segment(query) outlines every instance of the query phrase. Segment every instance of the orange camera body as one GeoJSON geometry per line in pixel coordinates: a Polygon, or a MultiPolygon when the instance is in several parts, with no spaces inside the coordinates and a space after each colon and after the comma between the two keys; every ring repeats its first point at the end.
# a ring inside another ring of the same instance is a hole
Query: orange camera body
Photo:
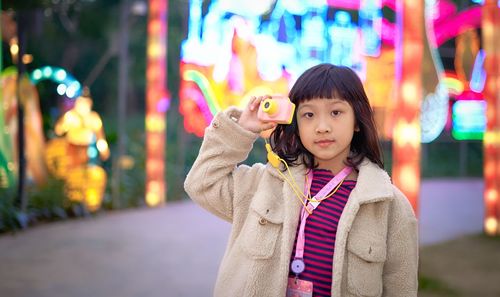
{"type": "Polygon", "coordinates": [[[261,102],[260,107],[257,114],[258,119],[262,121],[269,122],[274,122],[280,124],[290,124],[293,119],[295,108],[295,104],[291,102],[289,98],[285,97],[274,97],[272,98],[268,98],[261,102]]]}

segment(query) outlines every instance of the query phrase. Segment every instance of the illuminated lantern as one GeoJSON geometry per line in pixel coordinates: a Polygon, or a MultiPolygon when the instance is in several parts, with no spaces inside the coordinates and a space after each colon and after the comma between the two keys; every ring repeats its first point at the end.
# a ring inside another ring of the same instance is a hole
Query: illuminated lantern
{"type": "Polygon", "coordinates": [[[485,189],[484,193],[485,213],[484,230],[489,235],[500,235],[500,201],[499,197],[500,185],[500,115],[497,113],[500,106],[500,10],[495,0],[485,0],[482,10],[482,39],[485,53],[484,68],[487,74],[483,93],[486,101],[486,130],[484,134],[483,144],[484,150],[484,175],[485,189]]]}
{"type": "Polygon", "coordinates": [[[65,192],[70,201],[83,203],[89,211],[94,212],[100,209],[105,190],[107,178],[106,173],[103,168],[95,165],[89,165],[71,169],[66,173],[65,184],[65,192]]]}
{"type": "Polygon", "coordinates": [[[396,116],[393,139],[393,168],[392,175],[394,183],[404,192],[413,207],[414,211],[418,214],[418,201],[420,185],[420,142],[421,138],[419,113],[422,94],[421,88],[422,84],[421,77],[422,70],[421,66],[423,58],[423,36],[424,20],[423,1],[396,0],[399,34],[396,46],[396,58],[397,68],[401,74],[397,79],[398,89],[398,99],[395,112],[396,116]]]}
{"type": "Polygon", "coordinates": [[[165,158],[166,110],[168,106],[168,100],[166,86],[167,30],[167,15],[168,1],[162,0],[149,0],[149,12],[147,29],[148,33],[147,50],[146,89],[146,170],[146,191],[145,195],[147,205],[152,207],[164,204],[166,187],[164,170],[165,158]]]}
{"type": "Polygon", "coordinates": [[[59,179],[64,179],[68,171],[71,167],[70,161],[70,157],[68,154],[68,146],[69,144],[67,140],[63,138],[55,138],[48,141],[46,149],[45,158],[46,163],[50,173],[55,177],[59,179]]]}
{"type": "Polygon", "coordinates": [[[45,142],[42,125],[42,116],[40,110],[38,93],[35,87],[27,76],[22,79],[20,85],[20,92],[18,92],[17,71],[16,67],[9,67],[1,73],[1,82],[2,96],[0,101],[2,110],[0,117],[1,122],[0,125],[1,130],[0,153],[6,161],[6,170],[8,182],[11,186],[18,167],[19,159],[17,145],[18,123],[17,107],[18,101],[18,93],[22,94],[22,103],[24,107],[24,131],[26,134],[25,156],[27,163],[27,169],[28,177],[40,185],[46,181],[47,171],[44,161],[45,142]]]}
{"type": "Polygon", "coordinates": [[[98,210],[101,206],[106,186],[107,177],[104,169],[93,163],[99,158],[103,160],[108,159],[110,154],[108,145],[105,138],[102,121],[98,113],[91,110],[92,104],[92,99],[86,95],[77,97],[74,107],[66,112],[56,123],[55,128],[55,132],[60,138],[51,139],[48,143],[45,158],[48,168],[55,177],[65,181],[64,189],[66,194],[70,201],[84,204],[89,211],[93,212],[98,210]]]}

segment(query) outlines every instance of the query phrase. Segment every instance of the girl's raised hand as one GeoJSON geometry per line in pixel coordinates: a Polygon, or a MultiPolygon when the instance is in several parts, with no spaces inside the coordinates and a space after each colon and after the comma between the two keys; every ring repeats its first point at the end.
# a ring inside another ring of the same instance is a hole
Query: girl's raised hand
{"type": "Polygon", "coordinates": [[[275,128],[277,124],[273,122],[264,122],[258,119],[257,114],[260,105],[262,101],[268,98],[270,98],[273,96],[267,95],[258,97],[252,96],[250,99],[249,103],[243,111],[238,122],[242,127],[250,131],[255,133],[259,133],[263,131],[275,128]]]}

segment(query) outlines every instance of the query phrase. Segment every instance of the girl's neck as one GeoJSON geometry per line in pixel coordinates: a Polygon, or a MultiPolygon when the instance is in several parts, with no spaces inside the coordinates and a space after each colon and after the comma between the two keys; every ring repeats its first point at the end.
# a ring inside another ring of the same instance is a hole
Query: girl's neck
{"type": "MultiPolygon", "coordinates": [[[[336,175],[347,166],[345,161],[338,162],[334,162],[330,161],[331,162],[326,162],[316,161],[319,169],[325,169],[330,171],[334,174],[332,175],[336,175]]],[[[357,180],[357,178],[358,174],[356,170],[352,170],[352,172],[345,178],[348,180],[357,180]]]]}
{"type": "Polygon", "coordinates": [[[317,168],[319,168],[329,170],[335,175],[337,175],[340,171],[346,167],[345,163],[342,161],[336,161],[336,162],[331,160],[329,161],[325,161],[315,160],[316,164],[318,164],[317,168]]]}

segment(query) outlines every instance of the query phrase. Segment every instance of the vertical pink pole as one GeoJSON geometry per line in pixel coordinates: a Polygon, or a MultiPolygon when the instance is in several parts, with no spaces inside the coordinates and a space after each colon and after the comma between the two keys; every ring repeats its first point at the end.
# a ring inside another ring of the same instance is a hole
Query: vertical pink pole
{"type": "Polygon", "coordinates": [[[483,140],[484,156],[484,177],[485,189],[484,193],[485,209],[485,215],[484,228],[486,233],[491,236],[500,235],[500,201],[499,197],[500,183],[500,118],[499,114],[500,102],[500,9],[497,5],[497,0],[486,0],[482,9],[482,37],[484,49],[486,56],[484,65],[487,75],[484,94],[487,105],[486,115],[487,119],[487,125],[483,140]]]}
{"type": "Polygon", "coordinates": [[[167,14],[168,0],[149,0],[149,11],[147,29],[148,34],[147,45],[146,91],[146,197],[145,197],[147,205],[152,207],[164,204],[166,199],[165,164],[166,107],[168,106],[168,102],[166,84],[167,79],[166,75],[167,47],[167,14]]]}
{"type": "Polygon", "coordinates": [[[424,0],[396,0],[396,6],[397,20],[396,61],[397,99],[395,122],[393,137],[393,170],[392,175],[394,183],[402,190],[409,200],[415,212],[418,213],[418,201],[420,189],[420,153],[421,143],[420,120],[420,107],[422,96],[422,63],[424,46],[423,42],[424,26],[424,0]]]}

